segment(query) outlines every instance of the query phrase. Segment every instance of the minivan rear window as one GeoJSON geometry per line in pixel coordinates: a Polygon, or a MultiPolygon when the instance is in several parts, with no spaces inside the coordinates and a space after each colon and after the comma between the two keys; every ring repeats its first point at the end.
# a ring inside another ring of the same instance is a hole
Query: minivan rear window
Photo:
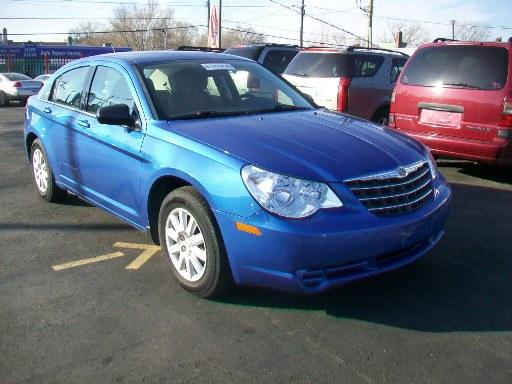
{"type": "Polygon", "coordinates": [[[410,59],[401,80],[401,84],[425,86],[456,87],[473,89],[492,90],[502,89],[507,82],[508,62],[508,52],[505,48],[486,46],[445,46],[441,47],[429,47],[421,49],[410,59]]]}
{"type": "Polygon", "coordinates": [[[285,74],[297,76],[311,77],[320,78],[341,77],[346,75],[346,55],[342,54],[321,52],[315,53],[303,52],[305,53],[299,53],[290,63],[286,69],[285,74]]]}

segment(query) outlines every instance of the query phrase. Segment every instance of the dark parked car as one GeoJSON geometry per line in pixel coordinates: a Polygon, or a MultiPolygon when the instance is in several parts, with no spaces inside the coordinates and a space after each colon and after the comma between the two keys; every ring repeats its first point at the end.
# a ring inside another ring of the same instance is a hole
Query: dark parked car
{"type": "Polygon", "coordinates": [[[316,108],[278,76],[250,60],[218,53],[165,51],[109,54],[73,61],[62,68],[48,81],[38,96],[29,99],[26,113],[25,142],[38,192],[47,201],[57,201],[70,192],[111,213],[140,230],[149,231],[155,242],[162,245],[171,271],[183,287],[203,297],[217,296],[232,283],[270,287],[293,292],[312,293],[399,267],[412,262],[429,251],[442,236],[448,214],[451,192],[426,148],[416,141],[394,131],[358,119],[316,108]],[[274,88],[272,93],[253,93],[235,80],[240,74],[267,89],[274,88]]]}
{"type": "Polygon", "coordinates": [[[390,126],[421,141],[430,148],[435,155],[472,160],[489,163],[512,164],[512,43],[447,41],[443,40],[421,46],[414,54],[406,65],[394,91],[391,107],[390,126]]]}

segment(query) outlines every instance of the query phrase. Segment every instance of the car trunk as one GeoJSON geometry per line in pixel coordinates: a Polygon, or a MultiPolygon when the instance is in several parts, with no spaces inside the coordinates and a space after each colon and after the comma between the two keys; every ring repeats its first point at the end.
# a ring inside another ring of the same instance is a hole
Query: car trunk
{"type": "Polygon", "coordinates": [[[284,78],[297,87],[300,91],[313,97],[316,104],[332,110],[337,110],[337,99],[339,83],[339,78],[312,78],[289,75],[284,75],[284,78]]]}
{"type": "Polygon", "coordinates": [[[19,80],[21,81],[16,81],[13,83],[20,83],[21,87],[18,88],[25,88],[30,89],[37,88],[41,88],[43,84],[42,83],[42,82],[34,80],[19,80]]]}
{"type": "MultiPolygon", "coordinates": [[[[508,77],[508,52],[505,48],[480,46],[453,46],[424,48],[414,56],[401,77],[401,83],[395,89],[393,110],[396,128],[429,137],[444,136],[479,141],[491,141],[497,137],[498,124],[501,120],[504,99],[511,89],[508,77]]],[[[442,150],[446,148],[435,148],[442,150]]]]}

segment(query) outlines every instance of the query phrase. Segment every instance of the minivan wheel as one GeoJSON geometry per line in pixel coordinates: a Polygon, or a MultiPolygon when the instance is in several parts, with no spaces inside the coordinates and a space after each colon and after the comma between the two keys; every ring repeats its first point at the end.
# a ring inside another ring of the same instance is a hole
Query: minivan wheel
{"type": "Polygon", "coordinates": [[[33,171],[34,179],[39,195],[48,202],[57,202],[62,200],[66,197],[67,192],[56,185],[51,169],[48,162],[47,156],[43,148],[39,139],[37,139],[32,143],[31,152],[31,158],[30,156],[33,171]]]}
{"type": "Polygon", "coordinates": [[[231,272],[220,233],[216,226],[213,215],[207,203],[194,187],[182,187],[168,194],[162,203],[159,215],[159,235],[160,243],[164,249],[164,255],[174,275],[182,287],[198,296],[205,298],[212,298],[217,297],[227,290],[232,284],[231,272]]]}
{"type": "Polygon", "coordinates": [[[389,110],[386,108],[382,108],[376,112],[372,119],[372,121],[378,124],[378,125],[382,125],[387,126],[389,122],[389,110]]]}

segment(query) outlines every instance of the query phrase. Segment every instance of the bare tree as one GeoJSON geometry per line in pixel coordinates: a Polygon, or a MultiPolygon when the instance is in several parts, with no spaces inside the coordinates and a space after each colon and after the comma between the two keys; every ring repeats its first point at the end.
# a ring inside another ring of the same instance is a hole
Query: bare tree
{"type": "Polygon", "coordinates": [[[420,24],[398,20],[388,24],[388,29],[385,33],[383,37],[383,42],[393,42],[398,45],[397,37],[397,33],[401,31],[402,33],[402,41],[406,43],[408,47],[409,46],[416,46],[430,40],[429,32],[420,24]]]}
{"type": "Polygon", "coordinates": [[[136,5],[130,6],[122,4],[114,9],[113,16],[110,20],[109,27],[96,23],[81,23],[71,29],[70,34],[81,43],[98,45],[108,42],[118,46],[128,46],[136,50],[150,50],[172,48],[182,45],[194,45],[197,34],[197,29],[189,24],[176,21],[173,17],[173,12],[171,8],[161,8],[156,0],[150,0],[144,5],[136,5]],[[93,33],[99,31],[104,33],[93,33]]]}
{"type": "Polygon", "coordinates": [[[459,25],[455,24],[455,38],[459,40],[468,41],[485,41],[489,40],[490,36],[488,26],[482,24],[471,22],[466,22],[459,25]]]}
{"type": "Polygon", "coordinates": [[[249,27],[243,27],[238,24],[235,28],[222,30],[222,47],[225,48],[241,44],[261,43],[265,41],[265,37],[262,35],[257,33],[253,28],[249,27]]]}
{"type": "Polygon", "coordinates": [[[105,43],[109,42],[109,34],[97,33],[99,31],[103,31],[107,28],[103,24],[94,22],[83,22],[70,29],[69,33],[75,42],[82,44],[91,45],[101,45],[105,43]]]}

